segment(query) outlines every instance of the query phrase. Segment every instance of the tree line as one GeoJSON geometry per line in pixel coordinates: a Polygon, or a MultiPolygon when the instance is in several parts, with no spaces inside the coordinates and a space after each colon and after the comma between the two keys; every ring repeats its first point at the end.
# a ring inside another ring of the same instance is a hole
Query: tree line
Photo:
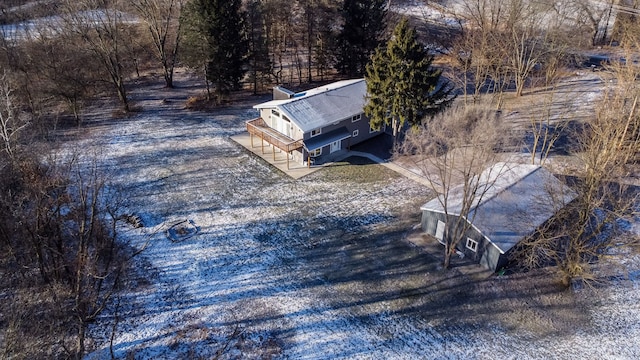
{"type": "Polygon", "coordinates": [[[64,102],[78,122],[81,105],[99,94],[111,93],[117,96],[124,111],[130,111],[128,88],[141,71],[160,71],[167,87],[172,87],[175,66],[185,65],[201,74],[206,81],[208,95],[220,101],[224,96],[246,84],[255,92],[261,92],[273,84],[298,84],[324,79],[337,69],[346,77],[362,76],[369,56],[380,43],[385,28],[386,2],[381,0],[372,1],[304,0],[293,1],[273,0],[218,1],[208,0],[145,0],[123,1],[87,0],[77,1],[59,0],[49,7],[28,6],[23,10],[15,6],[4,10],[0,21],[4,22],[0,59],[3,69],[10,69],[10,80],[15,88],[23,92],[30,111],[35,114],[50,101],[64,102]]]}
{"type": "Polygon", "coordinates": [[[383,42],[386,29],[387,2],[382,0],[369,1],[353,0],[340,1],[332,0],[308,0],[290,1],[274,0],[252,1],[223,1],[195,0],[185,4],[181,17],[184,32],[182,52],[184,63],[193,68],[202,69],[204,76],[212,86],[217,98],[221,98],[244,83],[248,84],[254,93],[261,92],[273,84],[298,84],[323,81],[328,77],[334,77],[336,72],[345,77],[362,77],[371,54],[383,42]]]}
{"type": "MultiPolygon", "coordinates": [[[[246,88],[255,93],[263,92],[275,84],[299,85],[331,79],[363,77],[374,50],[386,44],[399,20],[398,14],[389,10],[396,2],[385,0],[241,0],[225,1],[203,0],[84,0],[78,1],[58,0],[44,6],[37,2],[28,6],[18,6],[28,1],[17,1],[5,3],[0,15],[0,23],[4,24],[0,50],[0,64],[11,73],[8,79],[32,114],[36,115],[53,102],[66,105],[67,110],[79,122],[82,105],[102,94],[112,94],[120,101],[123,111],[131,111],[128,89],[141,72],[159,72],[168,88],[174,85],[173,76],[176,66],[187,66],[205,78],[207,98],[223,102],[231,91],[246,88]]],[[[480,94],[492,93],[498,108],[504,92],[511,91],[521,96],[529,86],[552,83],[560,74],[562,67],[579,64],[581,52],[594,46],[619,43],[630,23],[635,23],[634,6],[622,7],[609,3],[576,1],[460,0],[459,6],[439,9],[450,21],[436,24],[428,17],[415,16],[410,22],[417,31],[422,46],[446,59],[445,75],[469,101],[477,101],[480,94]]]]}

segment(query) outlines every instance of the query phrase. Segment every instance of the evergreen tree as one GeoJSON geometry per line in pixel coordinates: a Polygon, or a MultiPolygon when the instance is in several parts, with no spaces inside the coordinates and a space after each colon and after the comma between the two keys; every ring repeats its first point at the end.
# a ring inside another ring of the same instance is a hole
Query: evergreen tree
{"type": "Polygon", "coordinates": [[[265,15],[264,6],[260,0],[251,0],[247,6],[248,19],[249,53],[248,61],[249,73],[249,79],[252,83],[253,91],[255,95],[263,88],[265,84],[269,82],[273,67],[269,54],[269,46],[266,32],[265,15]]]}
{"type": "Polygon", "coordinates": [[[343,26],[337,37],[337,70],[341,73],[350,77],[359,77],[364,75],[366,65],[369,61],[371,55],[374,51],[381,43],[380,39],[385,28],[386,0],[345,0],[342,9],[343,26]]]}
{"type": "Polygon", "coordinates": [[[324,76],[332,66],[333,50],[335,47],[335,34],[332,30],[336,21],[338,9],[335,4],[332,3],[335,1],[327,1],[321,5],[321,10],[316,20],[320,25],[313,44],[313,59],[315,63],[316,71],[316,76],[320,76],[320,81],[324,81],[324,76]]]}
{"type": "Polygon", "coordinates": [[[241,10],[242,0],[192,0],[187,4],[183,18],[185,35],[184,44],[187,55],[187,61],[193,64],[204,65],[206,80],[212,84],[219,99],[223,96],[240,87],[240,81],[244,75],[248,48],[244,11],[241,10]]]}
{"type": "Polygon", "coordinates": [[[432,67],[433,58],[418,41],[415,29],[410,27],[407,20],[403,19],[395,28],[392,39],[388,41],[386,48],[378,48],[366,68],[366,77],[368,100],[364,109],[366,114],[370,119],[372,128],[380,128],[382,124],[391,125],[393,130],[393,136],[396,137],[400,128],[406,123],[415,126],[419,125],[425,116],[431,116],[442,110],[453,100],[452,88],[447,81],[441,81],[441,71],[432,67]]]}

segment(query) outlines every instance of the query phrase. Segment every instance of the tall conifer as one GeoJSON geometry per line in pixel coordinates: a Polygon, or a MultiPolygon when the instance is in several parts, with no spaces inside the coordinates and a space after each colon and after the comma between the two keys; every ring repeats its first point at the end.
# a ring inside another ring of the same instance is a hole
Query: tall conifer
{"type": "Polygon", "coordinates": [[[343,25],[341,30],[337,37],[337,70],[343,74],[352,77],[359,77],[364,75],[366,65],[369,61],[370,57],[381,42],[380,39],[385,28],[386,0],[344,0],[342,10],[343,25]]]}
{"type": "Polygon", "coordinates": [[[269,82],[273,67],[269,52],[269,47],[265,23],[265,14],[263,1],[257,0],[252,0],[247,4],[248,34],[248,63],[249,79],[252,83],[253,93],[256,94],[269,82]]]}
{"type": "Polygon", "coordinates": [[[388,42],[386,48],[377,49],[366,69],[366,76],[368,99],[365,109],[365,114],[369,117],[373,128],[380,128],[383,124],[392,126],[394,138],[398,133],[399,129],[406,123],[413,126],[419,125],[424,117],[436,114],[453,101],[452,88],[447,81],[441,81],[441,71],[432,67],[433,57],[428,54],[424,46],[418,42],[416,31],[409,26],[407,19],[402,19],[395,29],[392,38],[388,42]]]}
{"type": "Polygon", "coordinates": [[[244,75],[247,57],[248,45],[244,12],[241,10],[242,0],[192,0],[187,5],[183,19],[184,23],[185,37],[184,45],[189,53],[193,55],[204,64],[206,77],[208,81],[212,83],[218,97],[224,96],[232,90],[239,89],[240,81],[244,75]]]}

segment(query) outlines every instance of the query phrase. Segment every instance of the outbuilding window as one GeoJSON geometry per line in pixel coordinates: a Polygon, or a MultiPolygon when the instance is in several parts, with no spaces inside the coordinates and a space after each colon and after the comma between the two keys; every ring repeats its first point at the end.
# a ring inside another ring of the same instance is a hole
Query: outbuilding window
{"type": "Polygon", "coordinates": [[[473,251],[473,252],[477,252],[477,250],[478,242],[470,238],[467,238],[466,247],[467,248],[473,251]]]}

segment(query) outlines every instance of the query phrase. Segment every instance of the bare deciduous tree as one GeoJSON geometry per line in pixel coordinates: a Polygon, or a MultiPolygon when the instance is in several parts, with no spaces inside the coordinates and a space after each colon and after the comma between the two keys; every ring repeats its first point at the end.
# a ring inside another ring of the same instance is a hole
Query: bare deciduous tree
{"type": "Polygon", "coordinates": [[[561,72],[560,67],[567,65],[555,56],[547,59],[544,70],[543,94],[540,101],[533,100],[532,109],[528,115],[528,129],[531,135],[531,142],[529,146],[531,164],[545,165],[547,159],[556,148],[556,143],[563,136],[569,135],[572,122],[576,120],[579,106],[581,102],[580,95],[569,92],[560,92],[557,87],[561,72]]]}
{"type": "Polygon", "coordinates": [[[573,171],[573,188],[578,196],[555,219],[539,230],[536,235],[523,244],[521,258],[526,267],[535,267],[551,263],[556,264],[562,277],[568,284],[570,280],[577,279],[589,281],[595,277],[590,268],[617,237],[617,220],[633,214],[639,195],[630,185],[629,178],[633,176],[634,169],[637,165],[637,155],[640,148],[640,117],[639,108],[640,93],[635,80],[639,70],[635,67],[620,63],[611,66],[617,78],[604,92],[593,117],[586,122],[580,132],[574,135],[579,139],[579,148],[576,157],[579,165],[573,171]]]}
{"type": "Polygon", "coordinates": [[[430,188],[434,191],[448,221],[442,240],[445,245],[443,263],[444,269],[449,267],[451,257],[456,254],[456,248],[474,222],[474,215],[471,210],[481,203],[499,177],[508,169],[504,166],[492,167],[499,161],[499,154],[495,151],[504,128],[496,112],[480,106],[455,107],[436,116],[417,129],[410,131],[396,152],[398,156],[402,156],[411,161],[414,168],[420,169],[428,181],[430,188]]]}
{"type": "Polygon", "coordinates": [[[541,104],[534,105],[538,108],[528,115],[529,121],[528,125],[532,139],[529,150],[531,163],[534,164],[544,165],[552,151],[555,147],[556,143],[567,129],[571,119],[570,116],[573,107],[569,106],[563,108],[558,112],[554,112],[557,108],[556,100],[558,96],[555,91],[551,91],[544,96],[541,104]]]}
{"type": "Polygon", "coordinates": [[[516,96],[521,96],[534,73],[544,71],[549,63],[552,67],[554,60],[563,56],[565,47],[563,33],[560,29],[562,23],[557,17],[553,17],[553,6],[544,2],[529,2],[518,0],[463,0],[461,4],[461,12],[454,15],[460,19],[461,34],[453,53],[455,62],[461,70],[465,81],[473,80],[474,94],[474,103],[478,100],[478,93],[483,88],[488,92],[493,93],[497,108],[501,108],[504,90],[514,88],[516,96]]]}
{"type": "Polygon", "coordinates": [[[551,6],[541,2],[526,2],[512,0],[510,11],[510,20],[506,29],[507,35],[502,38],[506,41],[503,47],[505,51],[504,56],[509,59],[509,65],[515,85],[515,93],[517,97],[522,95],[527,82],[538,67],[544,70],[549,63],[553,64],[553,60],[563,56],[565,47],[561,39],[562,31],[557,29],[562,23],[548,17],[553,13],[551,6]]]}
{"type": "Polygon", "coordinates": [[[121,10],[125,6],[119,1],[91,0],[84,0],[79,2],[73,1],[66,1],[60,31],[62,36],[67,36],[69,41],[81,41],[93,55],[94,60],[101,64],[107,76],[108,80],[114,87],[124,111],[130,111],[130,103],[126,83],[128,73],[127,66],[130,62],[125,59],[127,53],[126,48],[128,41],[134,38],[132,33],[133,27],[126,24],[133,21],[130,16],[121,10]]]}
{"type": "Polygon", "coordinates": [[[39,90],[41,95],[50,99],[49,103],[56,101],[63,101],[68,110],[72,114],[77,126],[82,123],[81,114],[84,104],[98,93],[103,86],[100,78],[101,68],[93,59],[93,55],[81,43],[71,42],[64,38],[48,36],[35,39],[23,45],[25,49],[31,56],[33,63],[33,70],[39,77],[39,90]]]}
{"type": "Polygon", "coordinates": [[[120,262],[124,256],[120,254],[121,248],[117,243],[116,230],[116,215],[117,201],[112,203],[105,203],[107,189],[103,177],[98,173],[97,163],[93,162],[89,169],[76,168],[73,176],[77,185],[71,189],[69,196],[71,202],[74,206],[68,215],[73,220],[67,230],[69,237],[68,241],[75,245],[72,248],[72,260],[69,266],[73,270],[71,280],[75,316],[77,321],[77,329],[76,358],[81,359],[85,351],[86,327],[102,312],[116,288],[121,274],[122,266],[120,262]]]}
{"type": "Polygon", "coordinates": [[[574,21],[575,26],[588,28],[591,35],[590,40],[592,46],[602,45],[606,42],[609,35],[609,27],[611,26],[612,16],[616,2],[615,0],[595,1],[572,0],[567,2],[571,11],[562,12],[567,18],[574,21]]]}
{"type": "MultiPolygon", "coordinates": [[[[4,255],[1,262],[4,275],[15,281],[12,290],[17,293],[19,289],[40,294],[33,304],[41,304],[40,323],[44,318],[50,328],[51,334],[47,334],[27,322],[14,324],[14,331],[21,333],[27,345],[37,338],[45,338],[57,347],[53,352],[59,356],[81,358],[85,351],[85,340],[87,327],[104,309],[116,289],[129,256],[117,237],[116,224],[120,220],[117,192],[107,186],[104,175],[99,172],[97,160],[89,160],[88,168],[75,157],[65,160],[50,157],[43,159],[23,153],[19,159],[3,169],[0,197],[0,245],[4,255]]],[[[15,351],[30,354],[32,350],[16,347],[15,351]]]]}
{"type": "Polygon", "coordinates": [[[10,158],[14,157],[18,140],[18,137],[21,131],[25,129],[29,124],[16,110],[12,96],[12,92],[10,88],[6,72],[0,78],[0,139],[3,143],[4,150],[10,158]]]}
{"type": "Polygon", "coordinates": [[[180,40],[180,26],[181,22],[179,20],[185,0],[136,0],[131,3],[146,24],[148,30],[152,40],[154,53],[161,65],[166,86],[169,88],[173,88],[173,79],[174,69],[176,65],[180,40]]]}

